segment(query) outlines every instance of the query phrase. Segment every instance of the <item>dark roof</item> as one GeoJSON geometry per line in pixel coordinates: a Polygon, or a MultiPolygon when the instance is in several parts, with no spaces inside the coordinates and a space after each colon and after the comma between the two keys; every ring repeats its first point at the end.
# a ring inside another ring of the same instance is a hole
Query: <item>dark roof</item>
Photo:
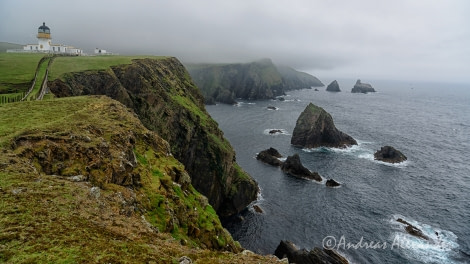
{"type": "Polygon", "coordinates": [[[38,29],[38,33],[46,33],[50,34],[50,28],[45,25],[45,22],[43,22],[43,26],[42,24],[38,29]]]}

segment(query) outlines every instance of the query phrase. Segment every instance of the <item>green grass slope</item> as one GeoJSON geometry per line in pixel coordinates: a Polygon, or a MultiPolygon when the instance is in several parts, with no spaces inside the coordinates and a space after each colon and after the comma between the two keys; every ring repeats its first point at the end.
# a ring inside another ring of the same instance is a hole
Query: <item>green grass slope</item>
{"type": "Polygon", "coordinates": [[[0,94],[13,93],[18,92],[22,92],[27,91],[30,87],[31,83],[34,78],[35,71],[39,61],[45,54],[12,53],[0,53],[0,94]]]}
{"type": "Polygon", "coordinates": [[[175,263],[183,255],[188,256],[196,263],[271,263],[277,260],[273,257],[264,257],[251,254],[235,254],[241,249],[222,227],[214,211],[205,198],[194,190],[182,164],[171,156],[168,143],[142,125],[135,115],[120,103],[104,96],[74,97],[50,100],[12,103],[0,106],[0,262],[13,263],[175,263]]]}

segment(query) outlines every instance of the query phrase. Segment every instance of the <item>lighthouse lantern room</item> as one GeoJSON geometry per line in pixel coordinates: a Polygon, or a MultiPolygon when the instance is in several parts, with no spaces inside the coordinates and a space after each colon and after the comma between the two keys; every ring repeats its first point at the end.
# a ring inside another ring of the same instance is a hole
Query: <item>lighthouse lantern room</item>
{"type": "Polygon", "coordinates": [[[45,25],[45,22],[43,22],[43,26],[42,24],[38,29],[37,40],[38,38],[38,49],[42,51],[47,51],[51,50],[51,43],[50,28],[45,25]]]}

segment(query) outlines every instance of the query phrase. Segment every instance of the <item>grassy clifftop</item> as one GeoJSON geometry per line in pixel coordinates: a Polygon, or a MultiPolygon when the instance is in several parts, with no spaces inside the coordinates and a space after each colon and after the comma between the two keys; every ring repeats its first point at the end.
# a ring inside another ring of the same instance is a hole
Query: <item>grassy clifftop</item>
{"type": "Polygon", "coordinates": [[[168,143],[142,125],[136,116],[120,103],[106,97],[74,97],[42,101],[13,103],[0,106],[0,212],[0,262],[18,263],[71,262],[102,263],[114,262],[151,263],[174,263],[184,254],[197,263],[243,263],[274,262],[274,258],[251,255],[235,254],[241,249],[221,226],[216,214],[205,198],[193,188],[183,165],[172,157],[168,143]]]}

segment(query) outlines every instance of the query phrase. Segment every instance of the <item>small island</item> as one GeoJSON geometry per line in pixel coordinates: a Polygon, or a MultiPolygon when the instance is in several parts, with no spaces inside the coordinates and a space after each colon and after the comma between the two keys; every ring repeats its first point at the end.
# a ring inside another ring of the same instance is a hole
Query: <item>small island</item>
{"type": "Polygon", "coordinates": [[[360,79],[358,79],[356,83],[353,88],[352,87],[351,93],[363,93],[376,92],[375,90],[370,84],[366,83],[362,83],[360,79]]]}

